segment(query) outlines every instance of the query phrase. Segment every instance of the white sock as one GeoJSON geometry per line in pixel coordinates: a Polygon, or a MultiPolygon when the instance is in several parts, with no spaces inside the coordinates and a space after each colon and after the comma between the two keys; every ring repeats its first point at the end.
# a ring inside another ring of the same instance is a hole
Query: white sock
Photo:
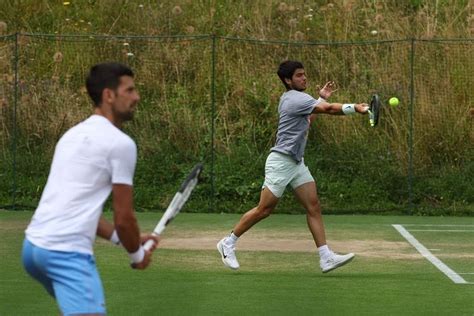
{"type": "Polygon", "coordinates": [[[331,251],[327,245],[324,245],[318,248],[320,258],[323,260],[327,259],[331,254],[331,251]]]}
{"type": "Polygon", "coordinates": [[[226,238],[225,243],[230,246],[233,245],[235,245],[237,241],[240,238],[233,233],[232,231],[231,234],[226,238]]]}

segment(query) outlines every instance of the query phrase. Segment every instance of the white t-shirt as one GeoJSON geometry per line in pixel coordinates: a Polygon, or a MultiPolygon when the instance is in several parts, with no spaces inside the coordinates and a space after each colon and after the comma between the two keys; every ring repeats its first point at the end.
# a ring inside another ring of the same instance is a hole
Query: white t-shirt
{"type": "Polygon", "coordinates": [[[104,203],[112,191],[112,184],[120,184],[133,185],[133,178],[136,162],[137,151],[135,142],[103,116],[93,115],[86,120],[73,127],[62,136],[56,147],[47,183],[36,211],[26,231],[26,236],[28,240],[39,247],[51,250],[92,254],[98,223],[104,203]]]}

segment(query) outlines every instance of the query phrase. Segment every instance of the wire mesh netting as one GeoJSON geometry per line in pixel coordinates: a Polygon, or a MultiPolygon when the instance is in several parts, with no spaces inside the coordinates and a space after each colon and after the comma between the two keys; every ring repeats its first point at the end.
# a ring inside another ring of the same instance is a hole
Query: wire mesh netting
{"type": "Polygon", "coordinates": [[[447,199],[454,210],[473,203],[474,189],[474,111],[474,63],[474,41],[453,40],[443,41],[422,41],[416,42],[414,50],[414,82],[415,98],[413,114],[413,204],[425,204],[435,208],[445,205],[447,199]]]}
{"type": "MultiPolygon", "coordinates": [[[[351,212],[403,206],[408,194],[407,176],[408,154],[407,141],[408,121],[407,110],[409,101],[410,67],[410,42],[365,43],[348,45],[263,43],[250,41],[226,40],[219,45],[218,74],[218,109],[216,139],[218,150],[216,168],[216,185],[218,193],[225,189],[225,196],[233,194],[232,200],[247,201],[230,207],[237,211],[242,211],[256,203],[263,180],[265,160],[274,142],[278,123],[278,101],[285,89],[276,73],[279,63],[286,59],[302,60],[310,84],[307,92],[317,98],[319,89],[329,80],[335,81],[339,88],[329,101],[344,103],[368,103],[372,94],[378,93],[385,104],[390,96],[398,96],[406,105],[402,108],[392,109],[385,106],[383,110],[383,120],[378,128],[374,129],[369,126],[367,117],[357,115],[348,117],[319,115],[311,127],[305,157],[305,161],[316,179],[323,207],[332,210],[351,212]],[[360,196],[360,191],[365,192],[364,196],[360,196]],[[353,190],[354,185],[360,189],[353,190]]],[[[281,200],[279,208],[287,212],[299,212],[298,203],[290,196],[281,200]]]]}
{"type": "Polygon", "coordinates": [[[4,36],[0,38],[0,66],[2,75],[0,77],[0,144],[1,148],[0,163],[0,181],[1,185],[0,196],[0,205],[8,205],[12,203],[10,199],[14,185],[15,178],[13,153],[15,144],[14,145],[15,137],[14,133],[15,111],[15,68],[15,36],[4,36]]]}
{"type": "Polygon", "coordinates": [[[92,64],[105,61],[117,61],[130,65],[136,75],[136,82],[141,98],[134,120],[125,126],[125,130],[137,143],[139,151],[135,182],[137,188],[135,196],[138,208],[163,208],[193,165],[198,161],[207,159],[211,152],[210,143],[210,104],[209,100],[210,80],[210,62],[196,65],[195,60],[205,59],[210,60],[210,45],[199,38],[119,38],[59,37],[24,35],[19,38],[18,66],[18,94],[16,127],[16,183],[13,189],[15,203],[24,206],[34,207],[39,199],[47,177],[55,144],[66,130],[89,116],[93,109],[85,88],[85,79],[92,64]]]}
{"type": "MultiPolygon", "coordinates": [[[[305,161],[316,180],[324,211],[341,213],[391,211],[408,213],[424,207],[438,214],[448,211],[457,214],[472,212],[473,198],[473,92],[473,41],[429,41],[409,40],[353,43],[305,43],[252,40],[210,36],[140,37],[104,36],[58,36],[34,34],[19,34],[0,38],[0,61],[4,75],[0,78],[1,126],[0,144],[2,148],[0,205],[35,208],[46,182],[55,144],[66,130],[89,116],[93,109],[83,83],[92,64],[105,61],[118,61],[130,65],[134,71],[141,100],[134,121],[125,125],[125,131],[137,141],[139,156],[135,178],[135,194],[137,209],[163,210],[186,174],[198,160],[206,163],[203,178],[185,211],[243,212],[256,205],[264,178],[265,159],[274,143],[278,121],[278,101],[285,89],[276,74],[279,63],[287,58],[303,61],[309,84],[308,93],[316,97],[320,86],[332,79],[339,87],[329,101],[345,103],[368,102],[372,94],[378,93],[384,103],[378,128],[370,128],[367,116],[317,116],[309,132],[305,161]],[[393,107],[387,104],[393,95],[400,99],[400,105],[393,107]]],[[[289,188],[276,211],[295,213],[302,211],[289,188]]]]}

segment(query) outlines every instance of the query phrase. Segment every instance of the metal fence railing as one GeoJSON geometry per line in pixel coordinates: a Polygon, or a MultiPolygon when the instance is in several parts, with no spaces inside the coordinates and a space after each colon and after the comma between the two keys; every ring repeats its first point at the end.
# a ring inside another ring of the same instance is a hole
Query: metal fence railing
{"type": "MultiPolygon", "coordinates": [[[[75,35],[17,34],[0,37],[0,67],[3,74],[0,78],[0,205],[4,208],[35,208],[45,184],[55,144],[66,129],[89,116],[91,108],[84,86],[85,77],[92,64],[113,59],[128,64],[135,72],[141,100],[136,118],[125,129],[137,142],[139,149],[135,193],[137,209],[163,210],[182,178],[196,161],[204,161],[206,169],[202,181],[187,207],[188,211],[221,212],[243,212],[256,204],[263,179],[264,160],[274,140],[277,123],[277,104],[283,88],[276,74],[277,65],[284,59],[295,59],[303,61],[310,83],[309,94],[317,94],[316,84],[331,80],[337,82],[339,89],[332,98],[336,102],[367,102],[371,94],[378,93],[385,103],[393,95],[402,101],[398,107],[384,106],[382,122],[377,129],[369,128],[365,117],[319,116],[310,131],[305,160],[317,180],[319,193],[325,212],[350,213],[389,211],[413,214],[419,212],[434,214],[474,214],[473,120],[474,80],[474,40],[407,40],[340,43],[267,41],[206,35],[157,37],[141,36],[76,36],[75,35]]],[[[281,212],[301,212],[288,193],[277,209],[281,212]]]]}

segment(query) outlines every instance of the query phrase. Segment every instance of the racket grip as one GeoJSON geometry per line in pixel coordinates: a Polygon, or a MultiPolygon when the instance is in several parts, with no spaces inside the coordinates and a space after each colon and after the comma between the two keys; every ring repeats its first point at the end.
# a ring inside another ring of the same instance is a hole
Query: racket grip
{"type": "Polygon", "coordinates": [[[155,243],[154,241],[150,239],[150,240],[147,241],[144,245],[145,246],[143,246],[146,251],[149,251],[155,243]]]}

